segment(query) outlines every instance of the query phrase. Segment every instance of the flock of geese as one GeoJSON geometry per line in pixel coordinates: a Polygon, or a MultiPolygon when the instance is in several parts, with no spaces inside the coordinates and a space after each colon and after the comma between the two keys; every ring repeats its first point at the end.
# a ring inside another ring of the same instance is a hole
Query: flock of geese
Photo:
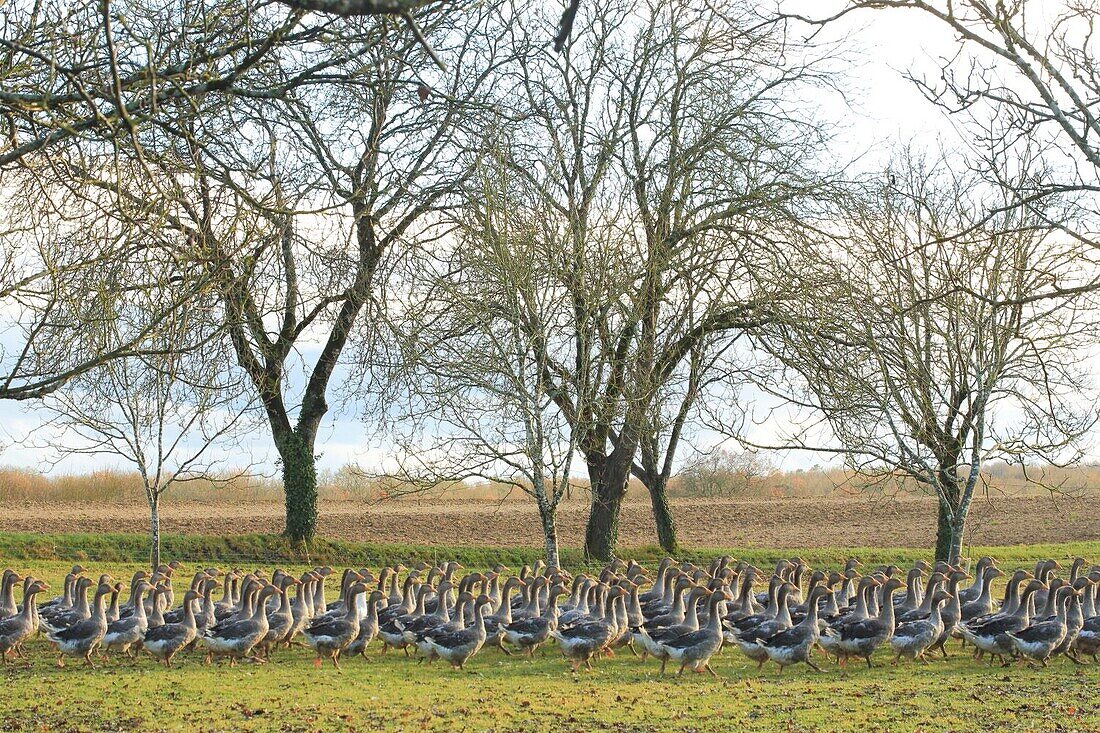
{"type": "Polygon", "coordinates": [[[71,568],[61,596],[39,603],[48,584],[8,568],[0,580],[0,659],[27,655],[23,645],[40,632],[56,647],[58,667],[66,657],[81,658],[91,667],[114,651],[134,658],[141,649],[168,667],[179,654],[194,649],[209,663],[216,658],[262,663],[300,638],[314,650],[318,667],[327,659],[339,669],[341,657],[364,655],[371,644],[431,662],[438,657],[458,669],[486,646],[530,657],[541,645],[555,643],[575,671],[623,647],[666,665],[714,674],[708,662],[724,645],[736,647],[760,668],[770,660],[782,669],[802,662],[820,671],[814,653],[835,657],[838,664],[863,659],[869,667],[877,649],[891,650],[895,665],[902,657],[925,662],[953,638],[973,647],[974,655],[1007,665],[1019,660],[1045,665],[1059,655],[1079,664],[1100,654],[1100,568],[1076,558],[1063,579],[1057,560],[1041,560],[1032,571],[1012,571],[999,604],[992,595],[993,580],[1006,575],[989,556],[979,559],[972,575],[955,562],[918,563],[906,570],[890,564],[864,574],[857,559],[834,571],[814,570],[799,558],[782,559],[769,574],[749,563],[722,556],[705,568],[665,558],[653,575],[637,563],[616,561],[596,575],[570,573],[538,563],[513,575],[500,563],[487,572],[463,573],[461,564],[383,567],[376,577],[368,568],[343,570],[336,600],[326,603],[326,584],[335,573],[321,566],[296,577],[278,569],[271,574],[209,568],[195,572],[177,607],[173,578],[183,567],[176,562],[133,575],[126,602],[121,601],[123,586],[105,574],[93,580],[81,564],[71,568]],[[24,601],[17,606],[14,593],[21,582],[24,601]]]}

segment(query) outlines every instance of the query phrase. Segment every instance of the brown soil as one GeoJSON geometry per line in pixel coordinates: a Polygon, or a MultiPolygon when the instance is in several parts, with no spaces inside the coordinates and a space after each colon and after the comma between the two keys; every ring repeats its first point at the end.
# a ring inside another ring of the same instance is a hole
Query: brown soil
{"type": "MultiPolygon", "coordinates": [[[[672,501],[682,543],[687,546],[796,547],[863,546],[927,547],[933,540],[936,504],[929,498],[905,498],[875,501],[862,497],[802,499],[678,500],[672,501]]],[[[329,501],[321,503],[319,533],[327,538],[392,543],[492,546],[537,546],[540,542],[539,522],[534,507],[520,502],[492,503],[439,499],[416,501],[406,499],[370,505],[357,501],[329,501]]],[[[1100,495],[1071,498],[997,498],[976,502],[972,515],[970,543],[987,545],[1100,540],[1100,495]]],[[[27,532],[144,532],[148,515],[143,505],[30,502],[0,503],[0,530],[27,532]]],[[[280,532],[284,513],[279,502],[196,502],[169,503],[162,507],[162,532],[213,535],[280,532]]],[[[632,500],[624,504],[619,542],[624,547],[654,544],[654,526],[647,502],[632,500]]],[[[559,509],[559,532],[564,546],[581,544],[587,505],[572,501],[559,509]]]]}

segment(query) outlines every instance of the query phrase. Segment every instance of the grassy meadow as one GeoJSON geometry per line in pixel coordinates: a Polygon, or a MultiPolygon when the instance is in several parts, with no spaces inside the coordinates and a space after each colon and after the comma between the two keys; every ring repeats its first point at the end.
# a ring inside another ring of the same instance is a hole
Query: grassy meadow
{"type": "MultiPolygon", "coordinates": [[[[1100,731],[1100,665],[1079,667],[1062,658],[1046,669],[987,667],[951,644],[949,659],[892,667],[882,651],[875,669],[857,666],[845,671],[828,662],[820,675],[804,665],[779,674],[771,664],[761,673],[736,650],[724,649],[711,664],[719,676],[660,677],[654,661],[642,663],[626,650],[596,663],[595,672],[574,675],[552,645],[530,663],[489,649],[476,656],[462,673],[370,647],[367,658],[346,659],[342,674],[329,667],[316,670],[307,647],[277,652],[270,664],[204,667],[197,656],[183,657],[171,671],[144,657],[135,663],[117,657],[94,672],[69,660],[66,669],[57,669],[50,645],[38,638],[30,644],[30,662],[15,661],[0,669],[0,730],[386,731],[683,731],[865,731],[877,728],[886,731],[1100,731]]],[[[125,582],[142,564],[138,537],[128,546],[121,538],[68,536],[42,538],[35,558],[11,558],[26,538],[0,534],[0,564],[42,577],[56,590],[73,557],[65,548],[80,546],[93,573],[108,572],[125,582]],[[57,553],[50,559],[45,549],[51,542],[57,553]]],[[[1028,566],[1040,557],[1100,559],[1100,542],[1028,547],[974,548],[1001,558],[1003,567],[1028,566]]],[[[310,563],[336,561],[337,554],[304,562],[272,538],[254,538],[240,547],[254,554],[236,553],[227,564],[298,570],[310,563]]],[[[911,549],[880,550],[839,548],[801,553],[812,565],[835,565],[852,553],[869,563],[912,561],[923,554],[911,549]]],[[[338,548],[339,558],[356,565],[408,560],[427,548],[376,547],[346,543],[338,548]]],[[[184,538],[168,538],[168,548],[194,551],[205,563],[226,546],[190,536],[183,547],[184,538]]],[[[482,566],[497,553],[481,549],[455,555],[469,567],[482,566]]],[[[732,550],[728,552],[763,563],[794,552],[732,550]]],[[[622,554],[654,560],[658,552],[645,548],[622,554]]],[[[446,548],[431,548],[431,557],[446,556],[446,548]]],[[[526,561],[521,552],[509,564],[526,561]]]]}

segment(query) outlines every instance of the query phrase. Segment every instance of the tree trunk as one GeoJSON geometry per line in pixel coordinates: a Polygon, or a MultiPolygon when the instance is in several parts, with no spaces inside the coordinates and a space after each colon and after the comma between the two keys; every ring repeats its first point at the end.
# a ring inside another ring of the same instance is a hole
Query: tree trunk
{"type": "Polygon", "coordinates": [[[149,497],[150,519],[150,558],[151,568],[155,571],[160,566],[161,562],[160,530],[159,509],[159,495],[152,493],[149,497]]]}
{"type": "Polygon", "coordinates": [[[614,558],[614,552],[618,537],[618,527],[621,504],[627,490],[633,453],[624,461],[621,446],[609,457],[595,456],[587,459],[591,484],[592,500],[586,531],[584,552],[586,561],[609,562],[614,558]]]}
{"type": "Polygon", "coordinates": [[[938,516],[937,533],[935,551],[935,559],[940,560],[949,561],[954,533],[953,529],[954,525],[953,519],[942,503],[939,503],[938,516]]]}
{"type": "Polygon", "coordinates": [[[283,482],[285,494],[286,522],[283,535],[295,543],[303,543],[312,541],[316,534],[317,511],[317,482],[316,461],[313,449],[313,441],[305,436],[298,429],[275,441],[282,461],[283,482]]]}
{"type": "Polygon", "coordinates": [[[951,542],[947,559],[950,562],[954,562],[956,558],[962,558],[961,549],[963,542],[967,517],[964,509],[960,508],[957,512],[956,521],[953,525],[952,530],[951,542]]]}
{"type": "Polygon", "coordinates": [[[962,506],[960,486],[954,468],[958,461],[950,460],[941,467],[937,483],[937,491],[939,495],[935,559],[949,562],[959,553],[966,521],[966,511],[962,506]]]}
{"type": "Polygon", "coordinates": [[[540,502],[539,507],[540,516],[542,524],[547,565],[551,568],[561,568],[560,561],[556,525],[555,508],[551,507],[540,502]]]}
{"type": "Polygon", "coordinates": [[[645,482],[650,495],[652,510],[655,522],[658,541],[661,547],[666,553],[673,554],[678,553],[678,545],[676,527],[667,496],[667,480],[661,476],[645,482]]]}

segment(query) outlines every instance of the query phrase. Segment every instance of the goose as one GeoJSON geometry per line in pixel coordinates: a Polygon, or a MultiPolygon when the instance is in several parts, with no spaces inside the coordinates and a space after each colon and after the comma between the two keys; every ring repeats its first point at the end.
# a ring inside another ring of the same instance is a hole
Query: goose
{"type": "Polygon", "coordinates": [[[1020,631],[1029,626],[1031,596],[1038,590],[1045,587],[1041,581],[1032,578],[1019,594],[1019,600],[1011,613],[996,614],[990,617],[977,619],[961,626],[960,630],[965,639],[977,648],[977,655],[989,653],[991,666],[995,655],[1003,664],[1005,655],[1010,654],[1014,648],[1008,633],[1020,631]]]}
{"type": "Polygon", "coordinates": [[[934,571],[929,575],[920,605],[903,613],[899,613],[899,608],[895,605],[896,622],[902,623],[930,618],[933,602],[931,598],[937,588],[947,580],[946,574],[940,571],[934,571]]]}
{"type": "MultiPolygon", "coordinates": [[[[196,615],[196,623],[198,623],[198,607],[202,602],[202,597],[207,585],[211,581],[217,582],[206,570],[195,572],[188,589],[195,591],[196,597],[192,599],[193,611],[196,615]]],[[[178,608],[174,609],[164,614],[164,619],[165,623],[181,623],[184,618],[184,609],[182,605],[178,608]]]]}
{"type": "Polygon", "coordinates": [[[487,638],[484,623],[484,609],[491,604],[491,599],[483,594],[474,599],[472,595],[466,593],[468,602],[473,602],[474,623],[470,627],[456,631],[433,631],[426,637],[436,655],[448,661],[454,669],[464,669],[465,662],[480,650],[487,638]]]}
{"type": "MultiPolygon", "coordinates": [[[[431,591],[430,587],[423,585],[416,592],[416,605],[410,613],[399,616],[392,616],[387,620],[383,621],[384,612],[379,615],[380,624],[378,634],[383,641],[383,653],[387,652],[389,648],[402,649],[408,657],[409,653],[409,643],[404,634],[404,627],[415,619],[424,615],[424,608],[426,600],[431,591]]],[[[386,610],[394,607],[390,606],[386,610]]]]}
{"type": "Polygon", "coordinates": [[[727,627],[731,632],[738,633],[746,631],[757,626],[761,623],[774,619],[779,612],[778,601],[778,590],[785,582],[777,575],[773,575],[769,583],[769,589],[767,595],[767,605],[762,611],[735,619],[728,619],[727,627]]]}
{"type": "Polygon", "coordinates": [[[710,592],[709,607],[709,621],[706,627],[668,640],[661,643],[669,657],[680,664],[677,676],[681,676],[689,665],[696,673],[709,672],[712,676],[718,677],[709,664],[709,660],[721,647],[723,639],[719,605],[734,597],[723,588],[710,592]]]}
{"type": "Polygon", "coordinates": [[[964,619],[969,624],[979,624],[996,617],[1014,614],[1020,602],[1020,590],[1023,582],[1033,577],[1028,571],[1017,569],[1008,580],[1003,598],[998,609],[989,613],[972,617],[966,617],[967,610],[964,606],[964,619]]]}
{"type": "Polygon", "coordinates": [[[102,640],[106,632],[107,624],[105,612],[106,597],[115,587],[103,581],[97,587],[89,617],[76,622],[70,626],[48,632],[47,636],[50,641],[55,644],[58,651],[57,667],[64,667],[64,656],[83,657],[87,665],[96,668],[90,657],[102,640]]]}
{"type": "Polygon", "coordinates": [[[2,619],[16,615],[18,608],[14,596],[14,587],[16,583],[22,582],[24,578],[18,575],[18,573],[11,569],[5,569],[0,580],[0,619],[2,619]]]}
{"type": "Polygon", "coordinates": [[[303,630],[303,637],[317,655],[314,662],[316,668],[321,668],[323,658],[329,658],[336,669],[340,671],[339,658],[342,652],[358,635],[360,627],[359,612],[355,601],[358,596],[366,593],[367,587],[364,583],[356,581],[345,590],[346,609],[342,616],[334,618],[327,614],[313,622],[303,630]]]}
{"type": "MultiPolygon", "coordinates": [[[[279,602],[275,610],[268,612],[268,631],[256,646],[264,659],[269,659],[271,648],[282,641],[288,635],[294,622],[288,591],[290,587],[295,587],[301,585],[300,581],[285,573],[280,580],[277,595],[279,602]]],[[[357,614],[359,609],[355,609],[357,614]]]]}
{"type": "Polygon", "coordinates": [[[77,580],[83,573],[87,572],[87,569],[79,564],[72,566],[70,573],[67,573],[62,586],[62,595],[45,601],[38,606],[40,612],[59,606],[66,609],[72,607],[75,584],[77,580]]]}
{"type": "MultiPolygon", "coordinates": [[[[560,612],[566,612],[571,611],[577,608],[580,602],[581,594],[586,590],[585,585],[589,579],[586,574],[581,573],[573,578],[569,597],[560,605],[560,612]]],[[[511,604],[513,615],[527,603],[528,597],[526,593],[514,599],[511,604]]],[[[521,587],[526,588],[528,584],[524,579],[517,576],[518,580],[525,584],[521,587]]],[[[639,596],[640,602],[647,595],[642,592],[639,596]]]]}
{"type": "MultiPolygon", "coordinates": [[[[279,642],[284,646],[289,646],[291,642],[305,627],[313,615],[310,608],[313,590],[313,584],[319,580],[319,576],[312,571],[306,571],[299,579],[294,600],[291,606],[292,623],[284,636],[279,642]]],[[[377,607],[374,611],[377,619],[377,607]]],[[[380,594],[384,599],[384,594],[380,594]]]]}
{"type": "Polygon", "coordinates": [[[117,614],[113,619],[109,617],[109,622],[115,621],[132,616],[134,612],[136,603],[140,602],[145,592],[137,592],[138,585],[149,578],[149,573],[144,570],[138,570],[133,574],[129,588],[129,593],[127,601],[119,606],[117,610],[117,614]]]}
{"type": "MultiPolygon", "coordinates": [[[[991,566],[984,570],[978,596],[972,600],[963,602],[961,609],[961,614],[960,618],[962,622],[967,622],[983,616],[992,614],[994,607],[994,602],[991,596],[992,583],[997,577],[1002,577],[1006,574],[998,568],[991,566]]],[[[1027,577],[1025,573],[1020,577],[1027,577]]]]}
{"type": "Polygon", "coordinates": [[[241,577],[238,571],[234,570],[230,570],[223,575],[222,583],[223,587],[221,600],[215,603],[215,618],[218,620],[223,620],[233,614],[238,609],[236,593],[238,587],[238,583],[241,577]]]}
{"type": "Polygon", "coordinates": [[[765,620],[754,626],[743,630],[731,630],[732,640],[749,659],[756,662],[758,672],[769,658],[765,650],[756,642],[770,637],[793,626],[791,615],[788,609],[789,598],[794,589],[790,583],[783,583],[778,589],[778,612],[774,618],[765,620]]]}
{"type": "Polygon", "coordinates": [[[732,609],[728,611],[726,618],[731,623],[755,613],[753,586],[758,574],[758,570],[751,566],[747,566],[741,575],[741,587],[736,599],[732,605],[732,609]]]}
{"type": "Polygon", "coordinates": [[[66,608],[59,604],[45,609],[40,608],[39,613],[41,624],[47,631],[56,631],[66,628],[87,618],[92,614],[87,595],[88,589],[95,583],[92,579],[81,576],[75,580],[73,585],[71,605],[66,608]]]}
{"type": "Polygon", "coordinates": [[[412,587],[419,582],[419,574],[415,571],[409,573],[406,577],[400,589],[398,587],[398,581],[400,574],[408,569],[403,565],[399,564],[392,568],[390,579],[390,586],[388,600],[388,607],[403,606],[411,599],[412,587]]]}
{"type": "Polygon", "coordinates": [[[663,674],[667,663],[670,657],[660,642],[699,630],[698,605],[701,600],[711,595],[711,591],[703,587],[695,586],[690,590],[686,604],[687,610],[683,622],[671,626],[656,628],[651,630],[644,625],[635,624],[636,630],[632,630],[633,638],[641,644],[643,650],[642,661],[648,656],[652,656],[661,661],[661,674],[663,674]]]}
{"type": "Polygon", "coordinates": [[[385,600],[385,594],[380,590],[373,590],[367,598],[367,615],[361,619],[359,631],[355,639],[345,648],[344,653],[353,656],[361,656],[366,657],[366,650],[370,643],[377,637],[379,625],[378,613],[379,607],[385,600]]]}
{"type": "Polygon", "coordinates": [[[665,586],[665,582],[673,562],[672,558],[666,556],[660,562],[651,588],[639,595],[640,604],[644,605],[662,598],[663,590],[665,586]]]}
{"type": "Polygon", "coordinates": [[[207,650],[205,663],[210,664],[214,656],[229,656],[231,666],[236,666],[237,661],[248,654],[253,648],[266,634],[268,627],[265,604],[267,598],[278,591],[275,587],[264,582],[257,592],[253,603],[251,616],[240,620],[224,622],[213,627],[201,639],[207,650]]]}
{"type": "Polygon", "coordinates": [[[946,642],[952,635],[961,619],[962,608],[959,596],[961,591],[959,587],[962,581],[970,578],[969,574],[961,570],[957,570],[949,573],[946,590],[950,596],[940,609],[941,619],[943,627],[938,638],[929,649],[929,651],[939,650],[943,657],[947,658],[946,642]]]}
{"type": "MultiPolygon", "coordinates": [[[[505,581],[502,588],[498,588],[498,601],[496,605],[497,611],[491,615],[485,616],[484,620],[486,628],[486,644],[495,646],[508,656],[512,652],[503,645],[505,628],[514,621],[512,613],[511,600],[514,591],[520,590],[526,585],[518,577],[512,576],[505,581]]],[[[637,585],[634,589],[635,599],[637,595],[637,585]]],[[[488,594],[492,599],[492,593],[488,594]]]]}
{"type": "Polygon", "coordinates": [[[562,653],[572,664],[572,671],[576,672],[582,663],[586,669],[591,670],[591,658],[600,651],[611,641],[615,630],[607,613],[606,601],[616,599],[626,592],[617,586],[609,589],[603,601],[604,618],[588,620],[568,628],[558,628],[550,631],[550,636],[556,640],[562,653]]]}
{"type": "Polygon", "coordinates": [[[858,569],[863,564],[854,558],[850,558],[843,570],[839,573],[840,577],[839,584],[835,592],[835,599],[838,606],[848,606],[851,600],[856,591],[857,582],[861,575],[858,569]]]}
{"type": "Polygon", "coordinates": [[[1054,571],[1062,569],[1062,565],[1055,559],[1047,559],[1037,562],[1034,574],[1034,578],[1044,583],[1044,587],[1035,592],[1032,597],[1033,602],[1039,607],[1047,606],[1048,596],[1050,589],[1049,585],[1052,579],[1054,571]]]}
{"type": "Polygon", "coordinates": [[[418,576],[412,573],[408,575],[403,583],[401,591],[396,591],[398,573],[394,571],[391,575],[391,590],[386,607],[379,612],[379,620],[383,625],[399,617],[411,614],[416,606],[419,587],[418,582],[418,576]],[[397,592],[397,603],[394,602],[394,592],[397,592]]]}
{"type": "MultiPolygon", "coordinates": [[[[785,559],[780,559],[777,563],[773,574],[773,578],[777,578],[781,581],[786,581],[788,574],[794,567],[791,562],[785,559]]],[[[770,596],[766,593],[757,593],[754,599],[758,605],[762,607],[770,602],[770,596]]]]}
{"type": "MultiPolygon", "coordinates": [[[[452,583],[444,580],[437,591],[436,611],[414,619],[404,626],[402,633],[407,643],[417,648],[421,654],[421,662],[425,659],[430,662],[437,656],[427,636],[432,631],[458,630],[465,627],[464,609],[468,604],[472,603],[475,597],[469,590],[459,591],[452,619],[451,606],[451,597],[452,583]]],[[[468,589],[472,584],[468,582],[463,582],[459,585],[468,589]]]]}
{"type": "Polygon", "coordinates": [[[1098,656],[1100,652],[1100,615],[1095,614],[1085,618],[1074,644],[1074,650],[1077,655],[1082,655],[1091,657],[1095,663],[1099,661],[1098,656]]]}
{"type": "Polygon", "coordinates": [[[988,568],[995,567],[996,563],[993,557],[983,556],[978,561],[975,566],[973,575],[974,579],[973,585],[959,591],[959,600],[962,605],[972,601],[978,600],[986,586],[985,579],[985,575],[988,568]]]}
{"type": "Polygon", "coordinates": [[[920,588],[920,583],[923,577],[923,571],[921,567],[914,567],[908,571],[905,585],[906,593],[904,597],[900,599],[895,599],[895,614],[903,614],[918,608],[922,602],[922,596],[920,588]]]}
{"type": "MultiPolygon", "coordinates": [[[[427,612],[428,605],[425,601],[423,614],[407,620],[402,620],[400,624],[407,643],[415,645],[419,634],[451,622],[451,591],[454,587],[450,581],[444,580],[435,591],[437,598],[434,612],[427,612]]],[[[460,584],[459,598],[468,593],[469,584],[465,578],[460,584]]],[[[462,618],[456,607],[456,616],[462,618]]],[[[430,586],[426,584],[425,588],[430,590],[430,586]]]]}
{"type": "Polygon", "coordinates": [[[109,652],[114,649],[119,649],[131,659],[135,658],[132,648],[141,646],[148,627],[148,623],[142,599],[145,593],[153,590],[152,586],[145,580],[139,579],[138,583],[131,587],[131,595],[132,611],[129,616],[123,617],[109,623],[103,639],[102,648],[104,657],[108,658],[109,652]]]}
{"type": "MultiPolygon", "coordinates": [[[[174,593],[172,577],[174,573],[174,568],[169,565],[162,565],[154,570],[152,577],[154,586],[163,587],[166,589],[166,593],[145,602],[154,604],[159,600],[165,605],[161,611],[167,610],[172,608],[174,604],[174,593]]],[[[154,609],[147,604],[146,612],[151,619],[154,615],[154,609]]]]}
{"type": "Polygon", "coordinates": [[[839,635],[838,648],[845,662],[848,657],[855,656],[864,658],[869,668],[873,666],[871,659],[873,652],[893,634],[895,627],[895,612],[892,595],[906,584],[896,578],[890,578],[881,586],[884,596],[881,601],[878,617],[855,621],[851,623],[826,628],[822,635],[839,635]]]}
{"type": "Polygon", "coordinates": [[[534,651],[551,637],[551,633],[557,628],[559,615],[557,600],[564,592],[564,586],[556,584],[550,588],[547,605],[540,616],[518,619],[505,626],[502,632],[504,640],[521,651],[529,658],[533,657],[534,651]]]}
{"type": "Polygon", "coordinates": [[[33,580],[30,584],[25,586],[24,593],[23,607],[19,614],[10,616],[0,621],[0,662],[6,664],[8,659],[8,653],[16,649],[20,644],[34,635],[37,631],[34,597],[48,589],[48,585],[44,581],[33,580]]]}
{"type": "MultiPolygon", "coordinates": [[[[806,610],[806,606],[805,602],[791,603],[795,598],[801,598],[801,593],[799,589],[791,584],[794,589],[788,599],[789,614],[797,621],[804,617],[806,610]]],[[[811,590],[818,585],[826,582],[830,578],[827,574],[819,570],[814,570],[811,575],[807,590],[811,590]]]]}
{"type": "Polygon", "coordinates": [[[1079,576],[1071,586],[1077,592],[1070,599],[1066,612],[1066,635],[1062,642],[1055,649],[1051,656],[1067,655],[1073,662],[1081,664],[1080,660],[1076,653],[1076,642],[1085,620],[1084,601],[1087,597],[1091,602],[1093,581],[1086,576],[1079,576]]]}
{"type": "Polygon", "coordinates": [[[912,620],[898,624],[888,642],[895,654],[894,665],[898,663],[903,656],[913,659],[919,659],[923,663],[928,663],[925,654],[940,638],[944,630],[942,611],[944,603],[955,596],[951,593],[942,589],[931,590],[930,611],[928,618],[912,620]]]}
{"type": "Polygon", "coordinates": [[[661,580],[661,584],[655,595],[641,594],[640,599],[641,607],[644,615],[648,617],[658,615],[671,607],[675,590],[676,582],[682,577],[682,573],[676,568],[670,568],[661,580]]]}
{"type": "Polygon", "coordinates": [[[840,664],[843,654],[841,647],[841,628],[847,624],[859,622],[870,618],[869,600],[873,595],[874,589],[880,585],[879,581],[873,576],[864,576],[860,581],[853,596],[854,604],[849,608],[839,612],[835,617],[823,618],[824,626],[818,640],[819,645],[827,655],[834,655],[840,664]],[[831,633],[824,633],[826,629],[831,629],[831,633]]]}
{"type": "Polygon", "coordinates": [[[1071,600],[1078,593],[1069,585],[1063,585],[1049,592],[1049,597],[1053,598],[1057,611],[1053,618],[1045,618],[1016,631],[1007,631],[1006,635],[1011,641],[1012,646],[1021,658],[1029,659],[1029,665],[1038,660],[1045,667],[1049,658],[1065,639],[1067,631],[1066,619],[1067,607],[1071,600]]]}
{"type": "Polygon", "coordinates": [[[812,648],[819,638],[818,615],[818,601],[830,591],[819,585],[807,597],[807,615],[800,623],[765,639],[758,640],[757,644],[764,648],[768,658],[779,666],[780,675],[785,667],[804,662],[817,671],[821,671],[810,658],[812,648]]]}
{"type": "Polygon", "coordinates": [[[164,614],[166,602],[165,595],[169,590],[162,585],[156,582],[155,586],[156,590],[165,589],[165,593],[150,593],[148,598],[145,599],[147,622],[147,628],[157,628],[165,623],[164,614]]]}
{"type": "MultiPolygon", "coordinates": [[[[165,666],[170,668],[173,657],[182,649],[196,639],[198,633],[194,613],[194,602],[200,597],[197,591],[190,589],[184,593],[182,604],[183,616],[181,621],[167,623],[147,631],[142,643],[146,651],[165,666]]],[[[167,595],[166,590],[161,591],[167,595]]]]}

